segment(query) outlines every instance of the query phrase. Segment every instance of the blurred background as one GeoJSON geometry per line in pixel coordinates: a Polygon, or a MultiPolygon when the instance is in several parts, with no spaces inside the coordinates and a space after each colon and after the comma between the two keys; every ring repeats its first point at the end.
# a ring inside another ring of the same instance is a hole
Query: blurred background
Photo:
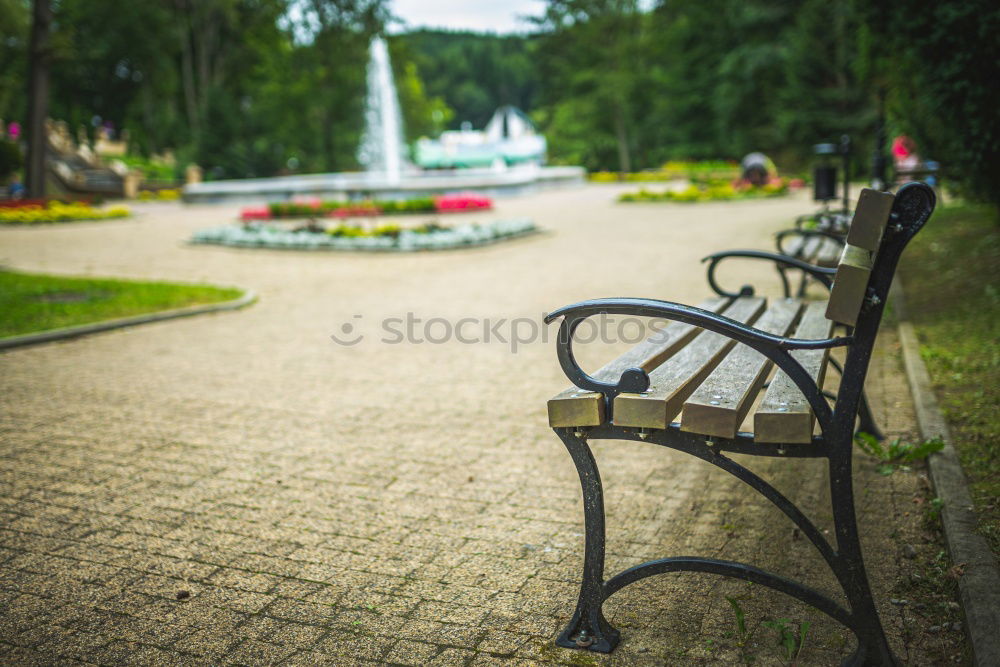
{"type": "Polygon", "coordinates": [[[887,157],[892,136],[910,136],[921,156],[940,162],[950,185],[969,198],[998,202],[1000,126],[996,80],[1000,61],[1000,6],[988,1],[872,3],[861,0],[531,0],[518,3],[426,3],[380,0],[164,0],[126,3],[110,0],[0,0],[0,119],[25,133],[31,113],[63,121],[74,138],[127,139],[123,160],[153,177],[181,179],[185,164],[200,164],[206,180],[357,169],[369,44],[374,35],[387,34],[408,143],[469,124],[481,129],[497,108],[508,104],[524,111],[548,140],[548,163],[581,165],[591,171],[631,172],[658,167],[669,160],[737,159],[751,151],[763,151],[784,169],[806,168],[814,143],[851,135],[862,178],[877,144],[887,157]],[[47,82],[32,107],[30,81],[47,82]]]}

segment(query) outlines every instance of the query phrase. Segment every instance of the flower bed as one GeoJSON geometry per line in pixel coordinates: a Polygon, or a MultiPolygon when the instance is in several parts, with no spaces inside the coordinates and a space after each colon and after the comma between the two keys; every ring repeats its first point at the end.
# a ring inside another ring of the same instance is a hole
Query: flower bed
{"type": "Polygon", "coordinates": [[[533,221],[524,218],[481,224],[467,224],[448,227],[431,223],[407,229],[393,224],[381,225],[370,229],[349,225],[337,225],[326,230],[312,225],[295,229],[290,229],[261,224],[235,225],[199,230],[191,239],[191,243],[247,247],[306,250],[415,251],[420,250],[439,250],[482,245],[533,233],[538,231],[533,221]]]}
{"type": "Polygon", "coordinates": [[[0,209],[0,224],[33,224],[107,219],[128,217],[130,212],[129,208],[122,206],[115,206],[105,209],[95,208],[84,202],[79,201],[66,203],[55,200],[21,200],[12,202],[4,202],[0,209]]]}
{"type": "Polygon", "coordinates": [[[741,180],[733,183],[713,181],[694,183],[680,191],[670,190],[662,192],[653,192],[644,188],[635,193],[626,193],[619,196],[619,202],[691,202],[720,201],[781,196],[789,192],[789,182],[784,179],[775,179],[762,186],[753,186],[741,180]]]}
{"type": "Polygon", "coordinates": [[[469,212],[488,210],[492,208],[492,200],[487,197],[469,194],[414,198],[407,200],[367,200],[359,202],[309,200],[273,203],[265,207],[255,207],[242,209],[240,217],[243,221],[306,217],[336,217],[340,218],[408,214],[469,212]]]}
{"type": "Polygon", "coordinates": [[[658,182],[682,179],[706,178],[725,179],[733,179],[739,176],[739,163],[732,161],[713,160],[699,161],[689,161],[673,160],[667,162],[657,169],[626,173],[605,171],[593,172],[587,176],[591,182],[600,183],[643,182],[658,182]]]}

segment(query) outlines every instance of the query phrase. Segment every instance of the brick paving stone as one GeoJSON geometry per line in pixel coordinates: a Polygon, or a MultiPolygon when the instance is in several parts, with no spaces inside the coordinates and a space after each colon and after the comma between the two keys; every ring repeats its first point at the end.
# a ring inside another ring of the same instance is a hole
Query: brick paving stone
{"type": "Polygon", "coordinates": [[[385,657],[386,661],[391,663],[416,667],[425,665],[431,661],[435,655],[439,653],[439,649],[436,645],[427,643],[408,640],[401,640],[394,644],[389,652],[385,657]]]}
{"type": "Polygon", "coordinates": [[[433,658],[425,664],[429,667],[452,667],[458,665],[467,665],[473,658],[476,654],[470,650],[450,647],[443,650],[433,658]]]}
{"type": "MultiPolygon", "coordinates": [[[[0,229],[1,262],[27,270],[238,285],[258,291],[260,303],[242,311],[167,322],[0,354],[0,662],[49,665],[72,661],[123,664],[406,664],[469,665],[738,663],[726,635],[733,627],[726,595],[741,599],[750,618],[779,617],[810,621],[809,664],[838,664],[851,644],[842,628],[777,594],[700,574],[646,579],[607,601],[606,616],[625,630],[623,643],[612,658],[557,650],[551,641],[573,611],[582,561],[583,527],[578,478],[564,449],[545,424],[545,399],[566,386],[550,340],[525,343],[513,355],[506,344],[382,344],[379,320],[385,316],[539,318],[554,307],[610,293],[698,302],[708,293],[698,258],[722,248],[768,246],[768,236],[811,205],[802,194],[786,199],[725,204],[624,208],[613,203],[618,185],[502,199],[490,217],[532,216],[552,234],[466,252],[393,255],[295,253],[186,246],[193,230],[233,219],[234,207],[137,204],[135,219],[41,229],[0,229]],[[329,337],[345,322],[357,322],[367,338],[355,347],[337,347],[329,337]],[[698,229],[678,244],[677,228],[698,229]]],[[[790,525],[733,479],[687,456],[638,443],[594,442],[607,492],[609,570],[676,553],[746,559],[828,589],[832,583],[811,546],[793,538],[790,525]]],[[[861,457],[856,463],[863,536],[893,646],[912,665],[929,649],[953,646],[956,635],[913,633],[925,619],[887,605],[913,567],[895,554],[899,536],[930,550],[913,497],[924,489],[919,469],[883,478],[861,457]]],[[[913,437],[913,418],[891,333],[883,338],[868,382],[876,414],[891,436],[913,437]]],[[[747,463],[830,527],[821,463],[753,460],[747,463]]],[[[623,347],[582,346],[582,362],[596,367],[623,347]]],[[[775,284],[768,267],[747,265],[739,278],[775,284]]],[[[764,663],[779,655],[769,643],[758,650],[764,663]]]]}

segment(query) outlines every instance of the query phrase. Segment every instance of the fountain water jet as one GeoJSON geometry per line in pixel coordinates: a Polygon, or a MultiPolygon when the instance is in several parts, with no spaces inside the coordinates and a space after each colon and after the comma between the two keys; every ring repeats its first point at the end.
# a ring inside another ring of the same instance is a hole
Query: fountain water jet
{"type": "Polygon", "coordinates": [[[381,37],[376,37],[371,41],[369,62],[367,68],[367,92],[365,102],[365,128],[358,154],[359,162],[365,166],[369,173],[376,174],[388,184],[397,184],[401,182],[403,166],[406,158],[402,117],[386,41],[381,37]]]}

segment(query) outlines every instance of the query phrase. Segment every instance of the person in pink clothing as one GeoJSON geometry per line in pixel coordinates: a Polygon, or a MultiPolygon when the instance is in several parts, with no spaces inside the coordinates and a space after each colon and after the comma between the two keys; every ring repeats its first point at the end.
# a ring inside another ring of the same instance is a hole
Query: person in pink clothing
{"type": "Polygon", "coordinates": [[[919,157],[916,151],[916,144],[911,138],[905,135],[899,135],[893,140],[892,147],[892,152],[896,170],[898,172],[907,172],[915,170],[918,166],[920,161],[919,157]]]}

